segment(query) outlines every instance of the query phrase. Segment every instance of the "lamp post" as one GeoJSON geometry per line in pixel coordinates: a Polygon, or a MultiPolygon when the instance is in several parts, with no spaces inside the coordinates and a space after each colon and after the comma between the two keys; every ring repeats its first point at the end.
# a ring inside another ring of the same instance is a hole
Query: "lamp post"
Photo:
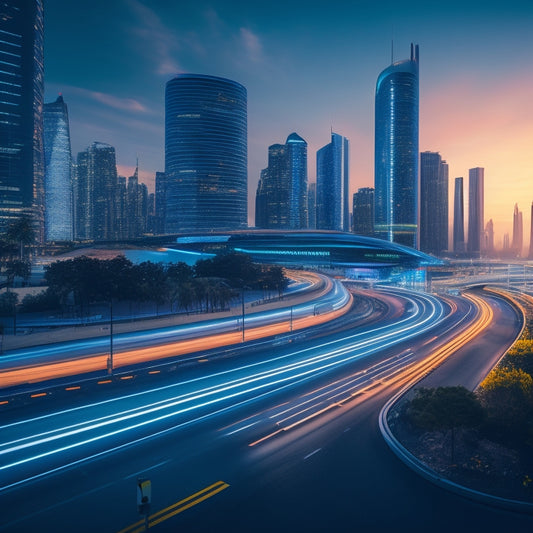
{"type": "Polygon", "coordinates": [[[110,300],[110,349],[109,356],[107,362],[107,371],[110,376],[113,372],[113,306],[112,297],[110,300]]]}

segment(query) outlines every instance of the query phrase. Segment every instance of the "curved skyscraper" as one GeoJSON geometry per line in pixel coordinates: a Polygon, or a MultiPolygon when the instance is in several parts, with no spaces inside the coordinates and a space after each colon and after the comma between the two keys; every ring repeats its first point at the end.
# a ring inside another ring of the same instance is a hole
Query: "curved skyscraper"
{"type": "Polygon", "coordinates": [[[43,113],[44,131],[45,181],[45,237],[46,241],[72,240],[73,236],[71,162],[71,150],[68,113],[67,107],[61,94],[55,102],[45,104],[43,113]]]}
{"type": "Polygon", "coordinates": [[[379,75],[376,87],[375,116],[375,236],[382,239],[417,248],[418,200],[418,166],[419,110],[419,60],[418,45],[411,44],[411,59],[394,62],[379,75]]]}
{"type": "Polygon", "coordinates": [[[181,74],[167,82],[165,100],[165,149],[166,205],[165,233],[241,229],[247,227],[247,91],[242,85],[234,81],[213,76],[190,74],[181,74]]]}

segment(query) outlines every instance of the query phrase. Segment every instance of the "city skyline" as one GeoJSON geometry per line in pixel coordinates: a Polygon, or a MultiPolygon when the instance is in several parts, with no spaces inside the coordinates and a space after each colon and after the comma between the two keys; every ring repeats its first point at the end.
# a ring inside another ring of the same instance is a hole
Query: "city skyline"
{"type": "MultiPolygon", "coordinates": [[[[450,181],[477,166],[485,167],[486,217],[494,219],[497,246],[501,246],[503,234],[512,230],[511,209],[517,200],[526,204],[533,198],[532,170],[526,154],[533,141],[528,91],[533,75],[526,67],[533,38],[528,30],[533,19],[533,5],[514,1],[498,6],[452,2],[444,8],[415,3],[401,9],[390,2],[378,8],[367,2],[345,3],[337,13],[325,11],[315,2],[285,6],[283,22],[275,17],[272,3],[267,7],[218,2],[182,2],[172,7],[163,2],[143,3],[137,0],[121,0],[113,3],[93,2],[83,21],[76,20],[80,7],[60,0],[47,1],[45,19],[46,102],[53,101],[61,91],[69,104],[73,154],[97,140],[115,145],[120,175],[132,175],[137,154],[140,160],[140,178],[153,190],[155,172],[164,170],[164,84],[179,72],[194,72],[226,77],[243,84],[248,90],[249,117],[248,220],[253,223],[253,201],[261,169],[266,167],[266,150],[274,138],[284,138],[287,131],[297,131],[308,141],[311,154],[327,143],[331,127],[343,133],[351,142],[350,197],[358,188],[373,185],[373,93],[376,76],[390,63],[392,36],[397,60],[410,42],[418,42],[422,51],[420,78],[420,150],[444,153],[450,166],[450,181]],[[99,29],[96,41],[94,27],[99,29]]],[[[316,180],[315,161],[309,158],[309,182],[316,180]]]]}

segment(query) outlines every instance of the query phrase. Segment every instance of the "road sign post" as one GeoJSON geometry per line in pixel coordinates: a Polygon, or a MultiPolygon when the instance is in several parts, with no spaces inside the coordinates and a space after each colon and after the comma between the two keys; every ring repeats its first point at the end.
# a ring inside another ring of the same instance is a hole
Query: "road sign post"
{"type": "Polygon", "coordinates": [[[145,523],[145,530],[148,530],[149,524],[149,517],[151,501],[151,481],[147,479],[141,478],[137,478],[137,502],[138,510],[139,514],[144,515],[145,523]]]}

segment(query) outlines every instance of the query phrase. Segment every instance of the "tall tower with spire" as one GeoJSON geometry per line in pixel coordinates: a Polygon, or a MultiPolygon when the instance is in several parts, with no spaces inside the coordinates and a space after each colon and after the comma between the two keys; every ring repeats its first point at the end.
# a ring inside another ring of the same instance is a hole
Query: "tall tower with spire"
{"type": "Polygon", "coordinates": [[[418,45],[411,44],[411,52],[410,59],[395,62],[380,73],[376,84],[375,110],[375,235],[379,238],[416,248],[418,244],[418,197],[419,179],[418,175],[419,117],[419,54],[418,45]]]}

